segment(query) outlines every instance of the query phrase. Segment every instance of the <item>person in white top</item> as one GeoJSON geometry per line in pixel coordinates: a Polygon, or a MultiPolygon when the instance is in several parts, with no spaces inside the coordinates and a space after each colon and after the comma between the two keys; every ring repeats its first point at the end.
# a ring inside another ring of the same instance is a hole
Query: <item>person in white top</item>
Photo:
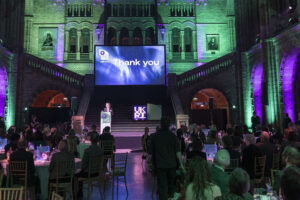
{"type": "Polygon", "coordinates": [[[187,175],[185,199],[188,200],[212,200],[222,195],[221,192],[220,188],[216,185],[214,184],[211,178],[210,171],[207,162],[201,158],[196,158],[198,159],[193,159],[190,163],[188,173],[187,175]]]}

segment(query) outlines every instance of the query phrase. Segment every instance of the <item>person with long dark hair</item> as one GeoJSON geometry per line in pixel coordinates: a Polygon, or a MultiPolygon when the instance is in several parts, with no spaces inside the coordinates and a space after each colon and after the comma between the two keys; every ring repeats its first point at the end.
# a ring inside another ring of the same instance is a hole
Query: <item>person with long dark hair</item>
{"type": "Polygon", "coordinates": [[[216,198],[221,196],[221,191],[219,187],[213,183],[208,165],[206,161],[200,158],[199,158],[191,160],[189,167],[189,168],[186,181],[186,186],[185,199],[188,200],[212,200],[216,198]]]}

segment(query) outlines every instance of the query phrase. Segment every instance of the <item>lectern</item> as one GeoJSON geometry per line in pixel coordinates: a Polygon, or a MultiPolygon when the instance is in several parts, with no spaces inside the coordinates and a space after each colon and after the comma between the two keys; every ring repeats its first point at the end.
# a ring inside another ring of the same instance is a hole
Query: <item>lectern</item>
{"type": "Polygon", "coordinates": [[[100,120],[100,134],[102,134],[104,128],[107,126],[111,127],[111,112],[107,112],[101,111],[100,120]]]}

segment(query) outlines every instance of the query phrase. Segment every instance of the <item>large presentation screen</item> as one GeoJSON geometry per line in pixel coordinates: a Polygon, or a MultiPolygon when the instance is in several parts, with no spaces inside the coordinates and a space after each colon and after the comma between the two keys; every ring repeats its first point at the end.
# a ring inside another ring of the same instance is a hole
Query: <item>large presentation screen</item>
{"type": "Polygon", "coordinates": [[[165,78],[166,74],[165,69],[165,46],[95,46],[95,85],[161,85],[165,85],[165,78]]]}

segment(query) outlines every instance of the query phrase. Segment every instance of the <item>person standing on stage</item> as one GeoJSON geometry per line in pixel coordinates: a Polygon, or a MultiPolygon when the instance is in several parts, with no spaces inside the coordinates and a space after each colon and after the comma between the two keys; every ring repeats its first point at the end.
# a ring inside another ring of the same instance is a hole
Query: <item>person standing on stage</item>
{"type": "Polygon", "coordinates": [[[112,116],[113,111],[111,107],[111,104],[108,102],[106,102],[105,105],[105,107],[103,111],[106,112],[110,112],[112,116]]]}

